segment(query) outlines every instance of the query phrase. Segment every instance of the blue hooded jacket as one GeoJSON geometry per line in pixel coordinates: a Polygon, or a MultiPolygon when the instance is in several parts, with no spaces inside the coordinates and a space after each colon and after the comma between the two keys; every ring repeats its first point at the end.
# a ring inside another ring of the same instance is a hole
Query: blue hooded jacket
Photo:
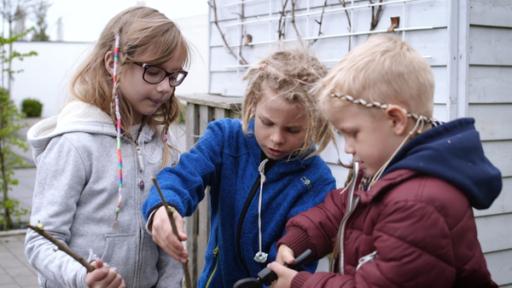
{"type": "MultiPolygon", "coordinates": [[[[243,134],[241,121],[233,119],[222,119],[209,124],[203,136],[189,152],[182,155],[176,167],[165,168],[157,177],[163,192],[169,204],[177,209],[182,216],[190,216],[196,209],[198,204],[205,196],[205,188],[210,185],[210,234],[205,254],[205,266],[199,280],[198,287],[232,287],[237,280],[247,277],[253,277],[269,263],[275,259],[276,251],[275,243],[282,236],[287,219],[320,203],[329,191],[335,189],[335,181],[328,166],[317,156],[305,159],[279,160],[266,167],[262,197],[262,251],[269,254],[268,261],[262,264],[255,262],[253,258],[259,247],[258,236],[258,196],[260,185],[258,167],[262,159],[262,152],[255,138],[252,121],[247,134],[243,134]],[[248,195],[256,190],[252,198],[248,195]]],[[[153,187],[143,206],[143,213],[147,220],[153,210],[161,205],[157,191],[153,187]]]]}
{"type": "Polygon", "coordinates": [[[389,165],[384,174],[401,169],[409,169],[417,171],[442,179],[463,191],[473,207],[479,209],[486,209],[491,205],[502,189],[501,172],[486,158],[480,141],[479,134],[474,127],[474,118],[461,118],[432,128],[424,132],[406,144],[397,154],[389,165]]]}

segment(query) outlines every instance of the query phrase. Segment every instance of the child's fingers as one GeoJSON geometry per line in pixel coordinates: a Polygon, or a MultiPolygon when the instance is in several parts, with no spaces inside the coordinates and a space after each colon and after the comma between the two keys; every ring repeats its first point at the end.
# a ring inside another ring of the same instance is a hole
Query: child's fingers
{"type": "MultiPolygon", "coordinates": [[[[86,283],[88,287],[102,287],[98,285],[108,276],[110,268],[106,267],[99,267],[99,269],[96,265],[97,268],[93,271],[87,273],[86,278],[86,283]]],[[[97,261],[94,262],[98,263],[97,261]]]]}
{"type": "Polygon", "coordinates": [[[276,258],[276,262],[277,262],[281,264],[291,264],[295,260],[294,253],[292,249],[285,245],[280,245],[278,249],[278,252],[276,258]]]}
{"type": "Polygon", "coordinates": [[[277,262],[273,262],[267,265],[267,267],[276,273],[278,277],[278,279],[272,283],[272,287],[275,288],[287,288],[291,286],[291,282],[292,280],[298,272],[294,270],[290,269],[283,265],[277,262]]]}
{"type": "MultiPolygon", "coordinates": [[[[164,250],[167,254],[181,262],[187,262],[188,254],[185,248],[181,242],[174,234],[168,217],[164,207],[160,207],[155,214],[153,220],[152,233],[153,241],[164,250]]],[[[175,218],[180,225],[178,229],[183,230],[183,219],[177,212],[175,218]]],[[[181,235],[186,240],[186,235],[181,235]]]]}
{"type": "Polygon", "coordinates": [[[111,280],[109,281],[105,280],[105,284],[108,285],[107,288],[120,288],[125,286],[124,283],[124,281],[120,275],[114,270],[112,268],[110,272],[109,270],[109,276],[108,280],[111,280]]]}

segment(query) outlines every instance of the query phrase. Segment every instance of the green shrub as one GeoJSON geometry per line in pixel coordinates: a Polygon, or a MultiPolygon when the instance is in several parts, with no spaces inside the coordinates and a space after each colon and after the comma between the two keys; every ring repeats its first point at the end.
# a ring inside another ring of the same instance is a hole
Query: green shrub
{"type": "Polygon", "coordinates": [[[27,117],[40,117],[42,113],[42,109],[43,105],[40,101],[36,99],[32,99],[28,98],[29,99],[24,99],[22,102],[22,111],[25,115],[27,117]]]}

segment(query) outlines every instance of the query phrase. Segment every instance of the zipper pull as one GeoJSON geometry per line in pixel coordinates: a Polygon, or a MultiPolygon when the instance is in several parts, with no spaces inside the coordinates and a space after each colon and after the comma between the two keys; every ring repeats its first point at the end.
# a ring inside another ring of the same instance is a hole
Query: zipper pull
{"type": "Polygon", "coordinates": [[[373,252],[369,254],[362,257],[358,260],[358,264],[356,268],[356,271],[362,266],[366,263],[372,261],[376,258],[377,254],[377,251],[373,251],[373,252]]]}

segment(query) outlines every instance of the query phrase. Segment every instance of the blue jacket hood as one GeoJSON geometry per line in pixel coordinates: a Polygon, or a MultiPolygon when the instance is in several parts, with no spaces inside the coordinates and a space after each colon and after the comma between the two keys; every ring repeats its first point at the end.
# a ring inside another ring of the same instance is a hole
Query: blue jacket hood
{"type": "Polygon", "coordinates": [[[489,208],[502,189],[502,180],[500,171],[485,157],[479,135],[474,126],[474,118],[462,118],[432,128],[424,132],[406,144],[397,154],[386,169],[385,174],[401,169],[409,169],[437,177],[450,183],[463,191],[474,208],[483,209],[489,208]]]}

